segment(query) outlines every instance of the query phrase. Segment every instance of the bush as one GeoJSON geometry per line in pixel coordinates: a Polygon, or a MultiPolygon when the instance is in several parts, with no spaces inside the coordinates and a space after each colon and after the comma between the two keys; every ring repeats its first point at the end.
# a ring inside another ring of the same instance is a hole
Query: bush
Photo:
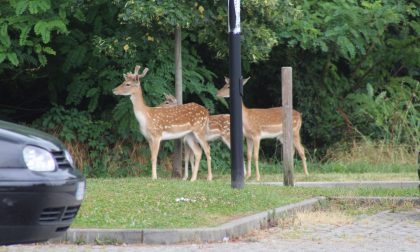
{"type": "Polygon", "coordinates": [[[116,177],[133,176],[137,176],[144,173],[148,170],[145,164],[149,160],[144,157],[148,154],[144,145],[135,140],[120,140],[111,123],[100,120],[94,120],[87,111],[79,111],[75,109],[67,110],[65,108],[56,106],[33,123],[34,127],[50,133],[56,136],[63,141],[73,156],[77,165],[86,176],[91,177],[104,177],[111,176],[116,177]]]}

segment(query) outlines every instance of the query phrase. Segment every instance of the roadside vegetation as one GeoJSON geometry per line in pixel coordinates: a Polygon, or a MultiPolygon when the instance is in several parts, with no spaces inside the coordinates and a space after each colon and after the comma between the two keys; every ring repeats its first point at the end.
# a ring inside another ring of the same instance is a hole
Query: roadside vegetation
{"type": "MultiPolygon", "coordinates": [[[[174,33],[177,26],[182,30],[183,94],[184,102],[196,102],[205,106],[213,114],[228,112],[228,102],[215,96],[216,89],[223,85],[223,77],[228,73],[227,14],[226,1],[173,1],[117,0],[113,1],[43,0],[33,1],[12,0],[0,2],[0,115],[1,119],[26,124],[54,134],[65,142],[83,173],[90,178],[149,176],[150,170],[148,145],[140,133],[129,99],[113,96],[110,90],[122,82],[122,74],[132,70],[137,63],[151,70],[142,83],[147,104],[152,106],[162,103],[165,93],[174,93],[174,33]]],[[[350,170],[386,172],[407,171],[412,169],[393,165],[401,162],[411,167],[420,146],[419,19],[420,11],[416,0],[356,1],[307,1],[303,0],[285,1],[270,0],[266,1],[244,1],[241,6],[243,75],[252,77],[244,89],[244,103],[251,108],[267,108],[281,105],[280,70],[282,66],[293,66],[294,108],[302,113],[303,121],[301,137],[311,162],[308,172],[346,172],[350,170]],[[382,162],[389,150],[395,155],[390,161],[382,162]],[[355,158],[354,153],[368,154],[371,159],[355,158]]],[[[222,174],[229,173],[229,153],[223,145],[213,144],[212,153],[216,171],[222,174]]],[[[279,145],[272,141],[262,141],[260,160],[270,166],[281,160],[279,145]]],[[[159,171],[171,170],[173,144],[170,140],[162,146],[159,156],[159,171]]]]}
{"type": "Polygon", "coordinates": [[[212,182],[202,181],[197,181],[193,183],[186,181],[178,181],[171,179],[159,179],[153,182],[148,178],[122,178],[118,179],[88,179],[86,197],[72,228],[173,228],[206,227],[216,226],[232,219],[289,204],[313,197],[320,196],[406,196],[417,197],[419,193],[417,188],[405,189],[367,189],[361,188],[357,189],[347,188],[293,188],[247,184],[243,190],[231,190],[230,181],[222,179],[216,179],[212,182]]]}

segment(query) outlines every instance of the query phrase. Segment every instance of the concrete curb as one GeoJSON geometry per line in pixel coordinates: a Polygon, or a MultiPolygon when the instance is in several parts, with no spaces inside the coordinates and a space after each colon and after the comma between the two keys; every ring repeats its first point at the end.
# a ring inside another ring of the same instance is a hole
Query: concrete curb
{"type": "MultiPolygon", "coordinates": [[[[347,187],[358,188],[362,187],[373,188],[414,188],[419,187],[420,183],[419,181],[351,181],[345,182],[296,182],[294,186],[303,187],[324,187],[328,188],[335,187],[347,187]]],[[[258,183],[256,182],[250,184],[259,184],[268,185],[283,186],[283,182],[262,182],[258,183]]]]}
{"type": "MultiPolygon", "coordinates": [[[[217,227],[205,228],[181,229],[78,229],[70,229],[60,238],[52,240],[50,242],[66,242],[80,244],[134,244],[138,243],[147,244],[165,244],[219,242],[242,236],[254,230],[259,229],[267,228],[278,219],[290,216],[296,212],[308,210],[312,210],[317,207],[326,203],[328,199],[324,197],[318,197],[277,208],[265,211],[228,222],[217,227]]],[[[420,182],[416,181],[354,181],[350,182],[298,182],[294,185],[301,187],[349,187],[388,188],[415,188],[419,186],[420,182]]],[[[395,201],[396,204],[401,204],[405,202],[411,202],[416,206],[420,205],[420,198],[412,197],[333,197],[328,200],[335,200],[362,203],[379,203],[386,200],[395,201]]],[[[257,184],[283,186],[282,182],[263,182],[250,184],[257,184]]]]}
{"type": "Polygon", "coordinates": [[[150,244],[172,244],[189,242],[190,243],[220,242],[241,236],[253,230],[270,227],[270,223],[274,223],[277,219],[286,217],[300,211],[311,210],[326,202],[326,197],[317,197],[259,213],[230,221],[217,227],[209,228],[177,229],[144,229],[140,230],[118,229],[69,229],[64,236],[58,239],[52,240],[52,242],[64,242],[90,244],[116,244],[120,243],[131,244],[137,243],[150,244]]]}
{"type": "Polygon", "coordinates": [[[415,206],[420,206],[420,197],[369,197],[365,196],[367,197],[331,197],[327,199],[329,200],[352,203],[367,204],[377,204],[385,202],[390,202],[396,205],[402,205],[406,203],[410,203],[414,205],[415,206]]]}

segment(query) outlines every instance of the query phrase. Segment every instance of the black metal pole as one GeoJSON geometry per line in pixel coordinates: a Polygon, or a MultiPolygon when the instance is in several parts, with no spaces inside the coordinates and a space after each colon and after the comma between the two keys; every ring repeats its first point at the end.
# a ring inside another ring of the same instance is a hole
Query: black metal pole
{"type": "Polygon", "coordinates": [[[242,116],[242,85],[241,72],[240,27],[240,0],[228,0],[229,25],[229,67],[230,89],[230,100],[231,144],[231,187],[233,188],[240,189],[244,187],[243,149],[243,139],[242,116]]]}

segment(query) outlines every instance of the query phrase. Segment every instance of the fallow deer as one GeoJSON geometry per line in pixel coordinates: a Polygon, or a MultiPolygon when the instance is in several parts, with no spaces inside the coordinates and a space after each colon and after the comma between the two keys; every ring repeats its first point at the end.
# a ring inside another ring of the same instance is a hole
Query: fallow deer
{"type": "MultiPolygon", "coordinates": [[[[247,169],[246,176],[248,179],[251,175],[251,160],[252,152],[253,150],[256,173],[256,178],[258,182],[260,178],[259,169],[259,165],[258,161],[259,157],[260,140],[268,138],[277,138],[281,143],[283,140],[283,129],[282,125],[284,116],[284,112],[282,107],[278,107],[262,109],[251,109],[246,107],[242,101],[243,125],[243,133],[247,142],[247,169]]],[[[301,143],[300,134],[300,130],[302,123],[302,119],[301,114],[297,111],[293,110],[293,142],[296,149],[302,160],[305,175],[308,175],[304,148],[301,143]]],[[[225,85],[217,91],[217,96],[222,97],[230,97],[230,83],[229,78],[225,77],[225,85]]],[[[243,81],[243,85],[245,85],[249,79],[249,77],[243,81]]]]}
{"type": "MultiPolygon", "coordinates": [[[[152,173],[152,178],[157,179],[156,167],[157,165],[157,157],[161,140],[167,140],[181,138],[188,135],[200,144],[204,151],[207,159],[208,173],[207,180],[212,180],[210,148],[206,140],[206,131],[208,127],[209,114],[207,109],[195,103],[191,103],[170,107],[150,107],[145,104],[143,97],[140,79],[144,77],[148,71],[148,67],[144,69],[143,73],[139,75],[140,66],[136,66],[134,73],[130,73],[124,74],[124,82],[112,90],[115,95],[130,96],[133,106],[135,116],[139,123],[141,132],[147,140],[151,151],[152,173]]],[[[199,164],[201,157],[201,148],[199,153],[195,156],[196,160],[192,173],[191,181],[196,181],[199,164]]]]}
{"type": "MultiPolygon", "coordinates": [[[[208,142],[220,139],[224,142],[230,150],[230,114],[220,114],[218,115],[209,115],[209,127],[206,133],[206,139],[208,142]]],[[[184,175],[183,179],[186,179],[188,176],[188,164],[190,161],[193,168],[194,157],[193,153],[195,153],[201,150],[195,140],[189,135],[183,138],[185,148],[184,155],[185,166],[184,167],[184,175]]],[[[165,94],[165,101],[158,106],[165,107],[169,107],[178,106],[177,99],[173,95],[169,95],[165,94]]]]}

